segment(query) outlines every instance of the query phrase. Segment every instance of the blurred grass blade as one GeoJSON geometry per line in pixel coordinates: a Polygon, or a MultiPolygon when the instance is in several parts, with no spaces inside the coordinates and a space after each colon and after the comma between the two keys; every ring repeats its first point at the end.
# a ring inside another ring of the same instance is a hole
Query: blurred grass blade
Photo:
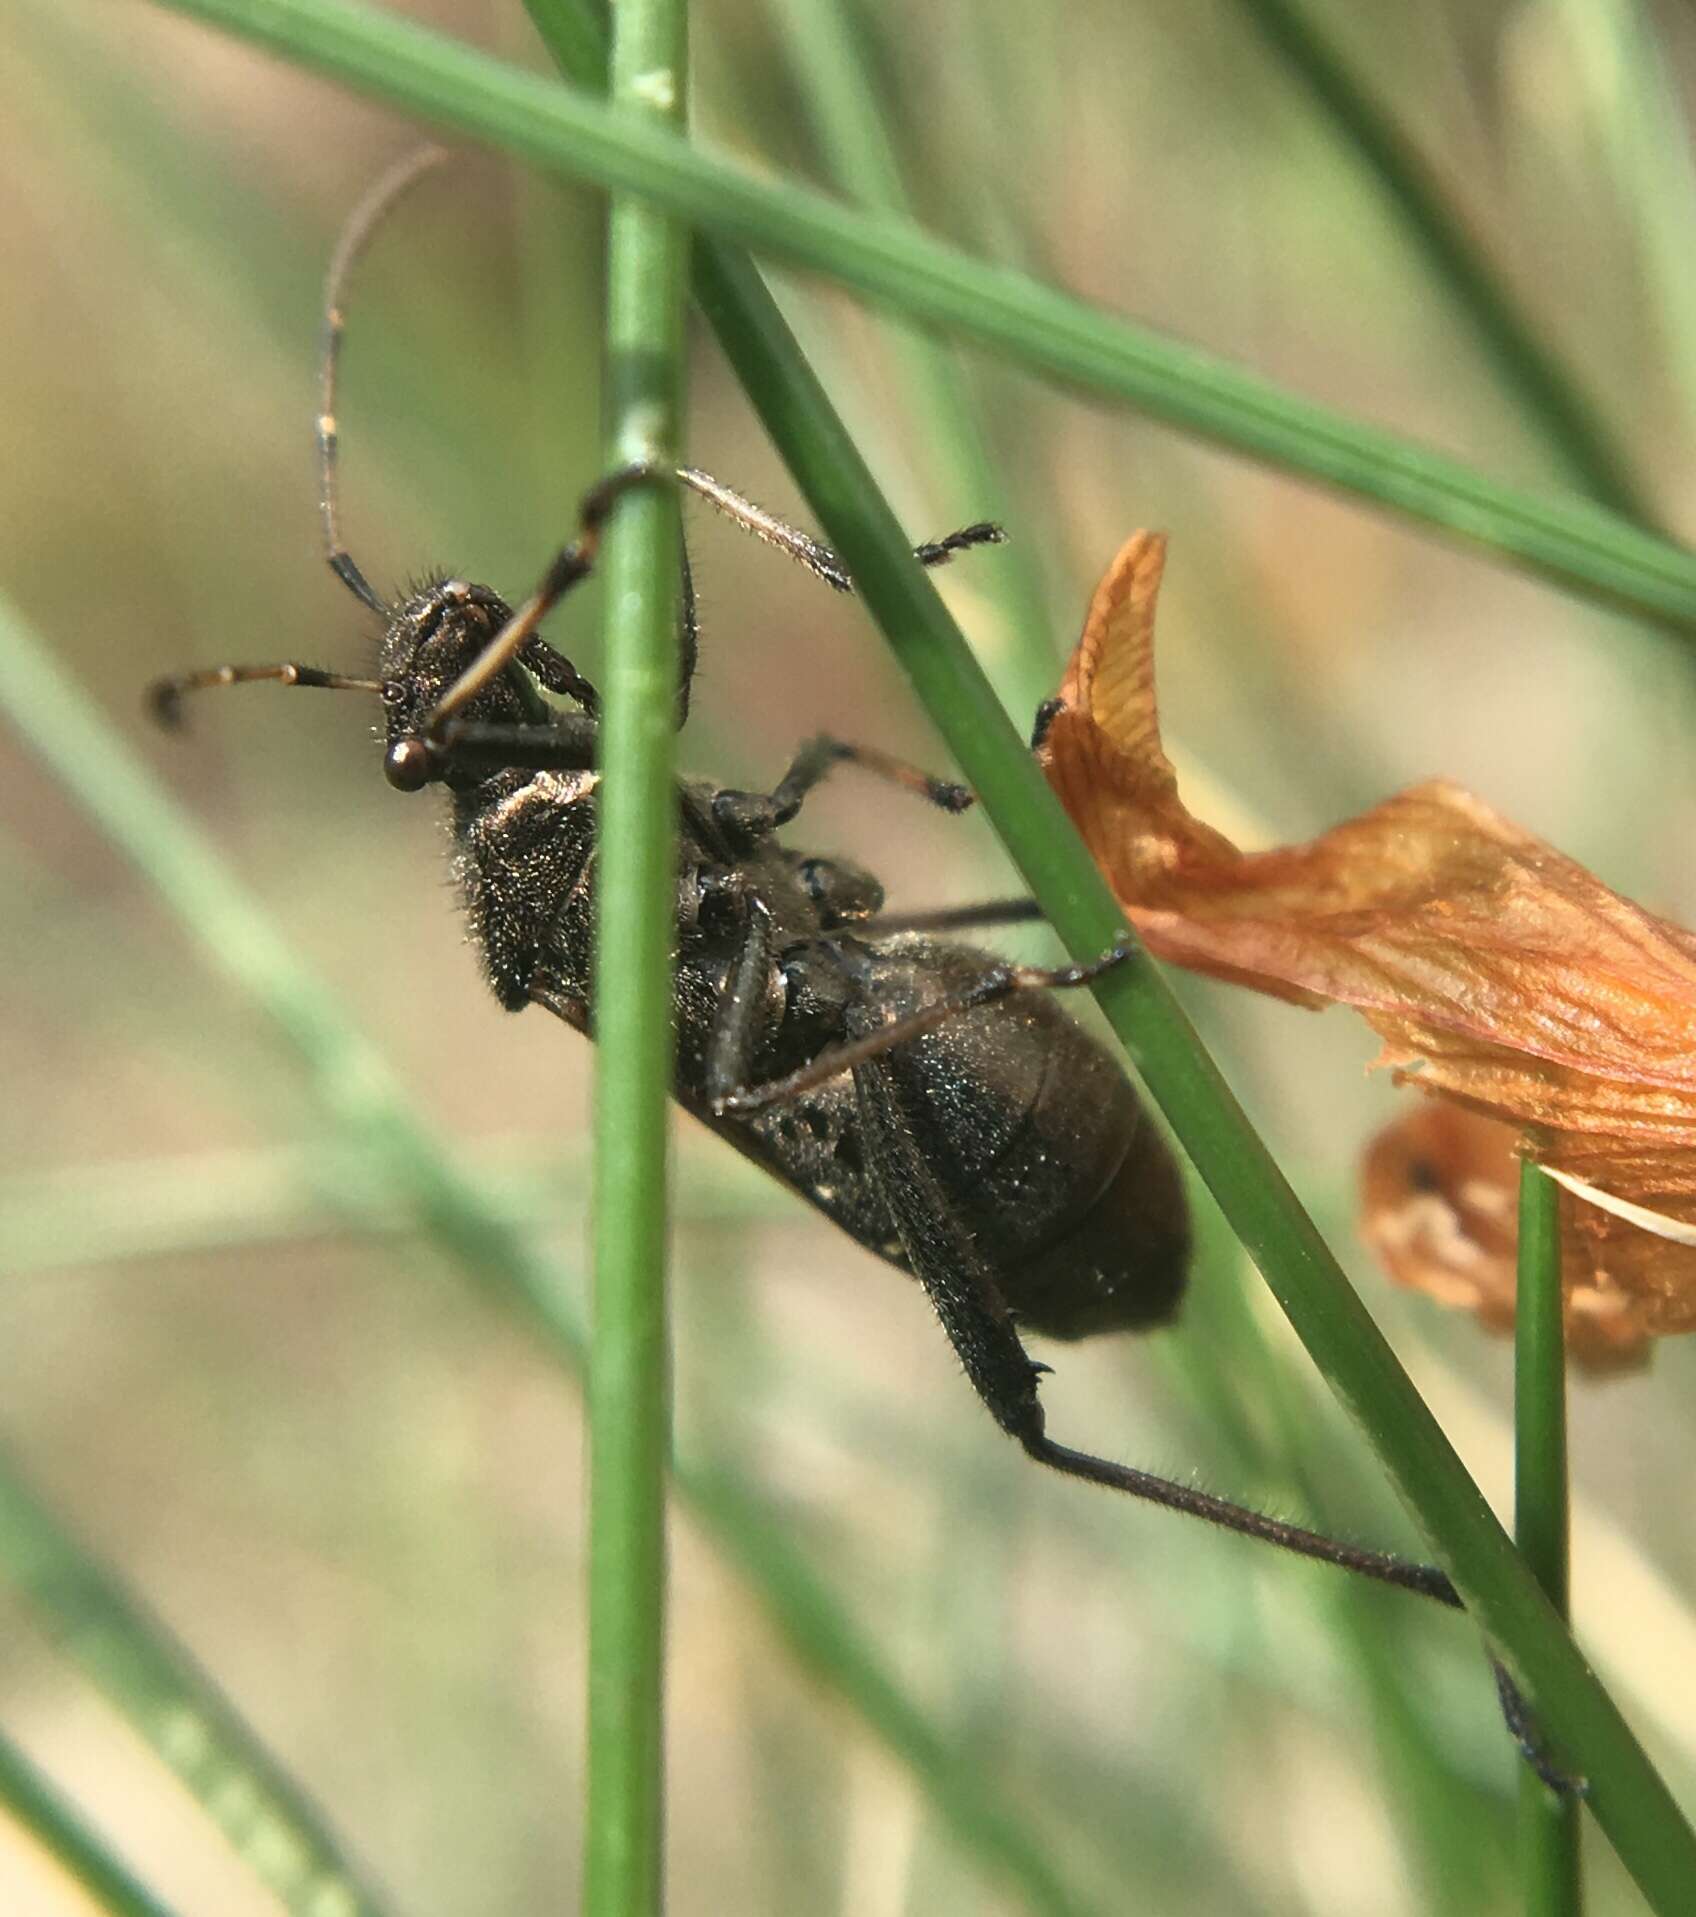
{"type": "Polygon", "coordinates": [[[171,1917],[171,1912],[138,1881],[83,1821],[80,1813],[0,1730],[0,1812],[10,1816],[86,1892],[93,1903],[115,1917],[171,1917]]]}
{"type": "MultiPolygon", "coordinates": [[[[1210,1433],[1221,1439],[1233,1483],[1263,1477],[1269,1466],[1280,1470],[1295,1508],[1326,1530],[1340,1494],[1348,1508],[1371,1497],[1369,1458],[1339,1453],[1315,1422],[1312,1394],[1270,1342],[1241,1281],[1242,1252],[1212,1202],[1205,1199],[1196,1206],[1196,1266],[1185,1318],[1186,1335],[1160,1355],[1181,1376],[1210,1433]]],[[[1385,1782],[1383,1813],[1398,1824],[1418,1883],[1421,1917],[1470,1917],[1491,1907],[1506,1875],[1498,1805],[1457,1772],[1423,1690],[1425,1673],[1409,1673],[1406,1636],[1387,1631],[1381,1596],[1354,1579],[1335,1578],[1311,1595],[1323,1608],[1324,1625],[1349,1647],[1349,1662],[1371,1706],[1385,1782]]]]}
{"type": "Polygon", "coordinates": [[[1025,1830],[999,1822],[1001,1812],[974,1782],[975,1774],[897,1687],[836,1604],[828,1598],[769,1511],[731,1476],[708,1470],[693,1480],[700,1513],[711,1517],[716,1534],[758,1544],[772,1574],[760,1596],[791,1654],[816,1675],[839,1685],[847,1673],[854,1693],[877,1736],[916,1776],[925,1779],[932,1806],[972,1857],[1010,1872],[1021,1885],[1033,1911],[1081,1914],[1086,1907],[1025,1830]]]}
{"type": "MultiPolygon", "coordinates": [[[[1515,1331],[1515,1532],[1521,1553],[1560,1617],[1568,1617],[1570,1570],[1566,1384],[1558,1186],[1530,1161],[1523,1161],[1520,1174],[1515,1331]]],[[[1520,1775],[1520,1864],[1524,1917],[1579,1917],[1582,1901],[1579,1804],[1551,1792],[1527,1767],[1520,1775]]]]}
{"type": "MultiPolygon", "coordinates": [[[[196,941],[206,961],[269,1017],[301,1058],[325,1115],[371,1155],[435,1244],[493,1299],[511,1309],[579,1385],[587,1370],[585,1341],[572,1285],[493,1209],[416,1117],[416,1107],[371,1045],[345,1020],[333,997],[300,966],[206,840],[51,656],[36,633],[0,594],[0,705],[81,806],[146,876],[196,941]]],[[[815,1667],[850,1709],[912,1769],[917,1782],[987,1869],[1015,1884],[1035,1911],[1081,1917],[1088,1905],[1061,1883],[1040,1842],[970,1755],[950,1752],[933,1737],[907,1735],[923,1725],[923,1714],[901,1694],[829,1592],[782,1541],[780,1518],[733,1526],[721,1520],[698,1474],[681,1460],[673,1465],[677,1493],[709,1539],[742,1575],[780,1634],[795,1603],[829,1624],[828,1639],[853,1653],[815,1667]],[[901,1704],[902,1742],[889,1736],[887,1700],[901,1704]]]]}
{"type": "Polygon", "coordinates": [[[1303,0],[1235,0],[1238,6],[1378,182],[1402,229],[1466,319],[1500,380],[1563,463],[1571,479],[1607,507],[1647,527],[1663,528],[1625,453],[1572,373],[1526,311],[1424,156],[1364,79],[1353,70],[1303,0]]]}
{"type": "MultiPolygon", "coordinates": [[[[1571,38],[1572,85],[1590,102],[1592,119],[1635,247],[1641,280],[1639,295],[1647,293],[1665,346],[1671,379],[1682,403],[1684,445],[1696,434],[1696,257],[1690,244],[1691,207],[1696,204],[1696,157],[1678,76],[1668,56],[1663,27],[1644,0],[1554,0],[1545,15],[1571,38]]],[[[1580,139],[1590,128],[1572,129],[1580,139]]]]}
{"type": "MultiPolygon", "coordinates": [[[[769,0],[769,10],[783,34],[802,103],[815,126],[834,178],[855,203],[909,219],[914,215],[900,158],[845,0],[769,0]]],[[[1010,519],[1009,496],[992,459],[978,404],[953,344],[928,330],[904,326],[889,330],[900,378],[897,412],[904,441],[928,453],[954,510],[1005,524],[1010,519]]],[[[1032,543],[1014,539],[981,590],[994,609],[1000,639],[978,647],[1005,702],[1016,710],[1033,710],[1053,690],[1058,668],[1047,601],[1032,543]]]]}
{"type": "MultiPolygon", "coordinates": [[[[670,1422],[666,1287],[668,1118],[674,1056],[672,950],[675,933],[677,838],[673,743],[677,708],[680,502],[672,486],[648,483],[618,501],[606,531],[603,560],[608,610],[596,853],[594,1307],[588,1398],[590,1447],[588,1761],[583,1908],[588,1917],[657,1917],[663,1903],[665,1484],[670,1422]]],[[[687,234],[643,202],[615,196],[608,223],[608,473],[639,463],[669,474],[680,462],[687,234]]],[[[632,115],[680,127],[687,92],[684,0],[623,0],[615,16],[611,69],[612,98],[632,115]]]]}
{"type": "MultiPolygon", "coordinates": [[[[416,1230],[416,1217],[370,1157],[334,1136],[305,1144],[142,1157],[0,1180],[0,1265],[8,1279],[67,1268],[336,1236],[401,1234],[416,1230]]],[[[588,1200],[588,1168],[581,1150],[520,1134],[479,1140],[461,1159],[462,1173],[475,1183],[481,1204],[512,1228],[561,1227],[581,1216],[588,1200]]],[[[672,1214],[682,1224],[723,1224],[794,1218],[798,1202],[773,1180],[740,1159],[718,1164],[709,1173],[698,1159],[684,1159],[672,1214]]]]}
{"type": "Polygon", "coordinates": [[[833,276],[899,312],[971,338],[1050,378],[1134,405],[1169,424],[1392,509],[1592,597],[1679,628],[1696,627],[1696,557],[1578,498],[1539,497],[1499,484],[1445,455],[1290,395],[1247,371],[1111,315],[1016,272],[984,265],[892,219],[861,214],[791,184],[761,180],[688,144],[399,18],[335,0],[167,0],[176,10],[206,19],[372,94],[566,175],[649,196],[667,211],[730,238],[833,276]]]}
{"type": "Polygon", "coordinates": [[[43,1630],[123,1716],[159,1759],[176,1775],[243,1862],[295,1917],[320,1917],[328,1909],[353,1917],[382,1917],[384,1905],[358,1878],[315,1808],[190,1656],[97,1560],[73,1541],[0,1455],[0,1573],[24,1595],[43,1630]]]}

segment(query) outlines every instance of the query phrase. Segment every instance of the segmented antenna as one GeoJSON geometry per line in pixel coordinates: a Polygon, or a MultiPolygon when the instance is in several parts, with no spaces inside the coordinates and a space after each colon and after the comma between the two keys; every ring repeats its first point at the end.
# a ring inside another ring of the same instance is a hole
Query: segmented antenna
{"type": "Polygon", "coordinates": [[[151,684],[146,695],[149,708],[156,721],[170,730],[181,724],[181,701],[188,692],[268,680],[285,686],[357,691],[381,695],[387,690],[383,681],[342,674],[296,662],[272,662],[252,665],[228,664],[158,679],[151,684]]]}
{"type": "Polygon", "coordinates": [[[317,424],[320,482],[320,508],[326,560],[341,582],[372,610],[385,615],[390,611],[341,541],[338,519],[338,433],[335,409],[339,358],[344,327],[343,294],[349,275],[379,226],[401,197],[419,178],[449,157],[448,149],[432,143],[414,150],[385,171],[360,200],[343,228],[326,276],[320,374],[320,405],[317,424]]]}

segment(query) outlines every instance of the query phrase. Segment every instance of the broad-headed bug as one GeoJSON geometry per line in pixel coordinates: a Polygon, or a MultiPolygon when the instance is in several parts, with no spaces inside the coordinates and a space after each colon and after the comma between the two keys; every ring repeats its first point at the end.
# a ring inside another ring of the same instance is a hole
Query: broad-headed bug
{"type": "MultiPolygon", "coordinates": [[[[1051,1440],[1021,1329],[1061,1339],[1157,1326],[1173,1318],[1186,1282],[1190,1231],[1181,1178],[1172,1154],[1118,1065],[1053,1002],[1050,991],[1087,984],[1124,955],[1049,970],[1008,964],[939,933],[1036,916],[1026,899],[897,920],[881,918],[882,886],[860,866],[785,846],[778,835],[833,766],[850,761],[951,812],[972,804],[971,794],[875,750],[820,736],[806,743],[769,793],[680,782],[675,996],[677,1101],[869,1250],[920,1280],[977,1393],[997,1422],[1038,1462],[1459,1608],[1455,1587],[1439,1568],[1348,1544],[1051,1440]]],[[[336,372],[346,277],[378,220],[440,152],[429,148],[389,171],[354,212],[329,269],[318,434],[325,558],[349,591],[386,623],[373,674],[351,676],[293,662],[223,666],[163,680],[150,693],[155,714],[171,722],[186,691],[256,681],[364,692],[383,703],[386,777],[400,791],[445,787],[465,908],[491,989],[510,1012],[539,1004],[583,1033],[592,1032],[598,700],[593,684],[539,633],[540,622],[592,568],[605,518],[631,486],[678,482],[842,592],[853,584],[837,555],[703,472],[628,468],[609,475],[583,499],[579,529],[516,611],[494,590],[455,578],[430,579],[393,605],[380,596],[340,540],[337,500],[336,372]]],[[[679,726],[686,720],[699,636],[684,554],[679,726]]],[[[914,550],[930,566],[1003,535],[980,523],[914,550]]],[[[1498,1669],[1505,1715],[1540,1774],[1562,1786],[1527,1735],[1523,1706],[1498,1669]]]]}

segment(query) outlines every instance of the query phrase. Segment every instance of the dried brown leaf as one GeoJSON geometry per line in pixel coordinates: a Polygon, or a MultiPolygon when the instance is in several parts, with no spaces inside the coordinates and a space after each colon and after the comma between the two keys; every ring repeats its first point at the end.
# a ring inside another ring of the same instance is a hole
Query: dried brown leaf
{"type": "MultiPolygon", "coordinates": [[[[1439,780],[1407,790],[1306,844],[1246,855],[1186,810],[1160,740],[1153,665],[1154,612],[1166,548],[1160,535],[1136,533],[1121,550],[1096,593],[1041,749],[1046,772],[1150,950],[1166,960],[1310,1006],[1339,1002],[1356,1008],[1385,1040],[1380,1062],[1424,1091],[1456,1100],[1526,1133],[1531,1155],[1622,1199],[1687,1222],[1696,1219],[1696,938],[1611,892],[1595,876],[1454,785],[1439,780]]],[[[1642,1332],[1657,1335],[1696,1327],[1696,1253],[1585,1203],[1570,1205],[1571,1278],[1610,1300],[1627,1297],[1642,1332]]]]}
{"type": "MultiPolygon", "coordinates": [[[[1418,1101],[1376,1136],[1362,1159],[1360,1175],[1361,1233],[1395,1282],[1416,1289],[1453,1308],[1471,1310],[1491,1332],[1506,1333],[1515,1322],[1519,1132],[1512,1126],[1443,1100],[1418,1101]]],[[[1563,1275],[1568,1348],[1576,1363],[1593,1372],[1632,1370],[1646,1362],[1652,1336],[1641,1300],[1617,1287],[1598,1284],[1580,1234],[1581,1201],[1564,1192],[1561,1199],[1563,1275]]]]}

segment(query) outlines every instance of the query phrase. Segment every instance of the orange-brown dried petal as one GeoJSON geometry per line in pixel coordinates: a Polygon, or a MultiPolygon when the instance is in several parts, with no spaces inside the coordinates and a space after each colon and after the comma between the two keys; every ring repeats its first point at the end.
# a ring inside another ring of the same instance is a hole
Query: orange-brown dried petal
{"type": "MultiPolygon", "coordinates": [[[[1120,551],[1095,595],[1041,752],[1046,772],[1151,952],[1172,962],[1307,1005],[1350,1004],[1383,1036],[1383,1062],[1423,1090],[1535,1132],[1533,1153],[1623,1199],[1696,1217],[1696,938],[1611,892],[1596,877],[1457,786],[1439,780],[1406,791],[1302,845],[1247,854],[1186,811],[1160,738],[1153,663],[1154,610],[1166,552],[1159,535],[1136,534],[1120,551]]],[[[1576,1202],[1572,1237],[1597,1319],[1613,1325],[1623,1297],[1651,1332],[1696,1328],[1696,1253],[1576,1202]]]]}
{"type": "MultiPolygon", "coordinates": [[[[1393,1280],[1455,1309],[1471,1310],[1491,1332],[1506,1333],[1515,1319],[1519,1132],[1512,1126],[1440,1101],[1421,1101],[1379,1132],[1363,1156],[1360,1173],[1361,1233],[1393,1280]]],[[[1563,1192],[1563,1287],[1566,1346],[1577,1364],[1594,1373],[1638,1369],[1647,1359],[1654,1328],[1643,1300],[1597,1279],[1577,1232],[1576,1212],[1588,1209],[1563,1192]]]]}

